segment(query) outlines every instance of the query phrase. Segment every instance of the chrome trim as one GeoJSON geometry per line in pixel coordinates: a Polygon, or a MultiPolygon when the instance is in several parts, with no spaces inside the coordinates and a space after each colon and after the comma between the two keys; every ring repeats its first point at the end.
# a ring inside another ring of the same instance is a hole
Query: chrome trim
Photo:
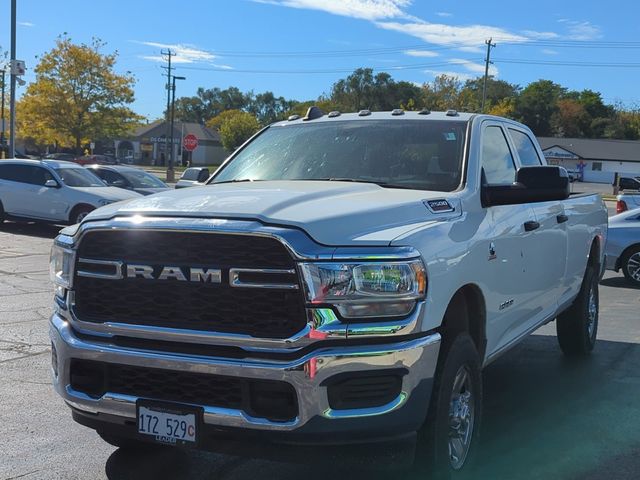
{"type": "Polygon", "coordinates": [[[116,280],[120,280],[124,278],[124,276],[122,272],[123,262],[119,261],[114,261],[98,260],[83,258],[78,258],[77,263],[78,264],[77,275],[90,278],[109,279],[116,280]],[[89,264],[102,265],[106,265],[113,266],[116,273],[110,275],[92,272],[80,269],[80,263],[89,264]]]}
{"type": "Polygon", "coordinates": [[[231,268],[229,271],[229,283],[231,287],[242,288],[278,289],[295,290],[299,289],[299,284],[258,283],[242,282],[239,277],[241,273],[281,274],[296,274],[296,269],[261,269],[239,268],[231,268]]]}
{"type": "Polygon", "coordinates": [[[394,259],[398,261],[419,258],[421,254],[415,248],[405,246],[335,247],[320,245],[314,241],[304,232],[299,229],[265,225],[255,220],[239,220],[215,218],[167,217],[157,217],[137,215],[130,216],[116,216],[110,219],[104,220],[89,221],[80,225],[73,244],[77,244],[88,231],[109,231],[123,229],[134,229],[140,231],[155,231],[160,230],[178,232],[188,231],[215,234],[230,234],[269,237],[281,241],[296,261],[331,260],[352,260],[357,261],[394,259]]]}
{"type": "Polygon", "coordinates": [[[407,400],[408,396],[405,392],[401,392],[394,400],[382,406],[356,409],[335,410],[330,408],[321,414],[326,418],[333,419],[338,419],[355,418],[375,416],[391,412],[401,407],[407,400]]]}
{"type": "Polygon", "coordinates": [[[69,388],[71,359],[86,360],[171,370],[254,379],[285,381],[293,386],[297,395],[299,408],[298,417],[288,422],[276,422],[251,417],[241,411],[205,406],[205,424],[255,429],[288,431],[296,429],[315,417],[328,416],[338,421],[343,418],[379,416],[398,409],[406,402],[423,380],[434,378],[441,338],[438,332],[410,340],[400,340],[389,344],[338,346],[321,348],[292,360],[279,361],[266,359],[235,359],[129,349],[103,343],[97,344],[76,337],[70,323],[55,313],[51,318],[50,336],[58,354],[59,376],[53,379],[54,387],[67,403],[81,410],[131,418],[135,417],[135,397],[108,393],[96,400],[69,388]],[[403,376],[401,391],[406,396],[388,404],[374,409],[366,408],[341,411],[330,410],[325,380],[339,373],[377,371],[389,368],[405,368],[408,373],[403,376]]]}

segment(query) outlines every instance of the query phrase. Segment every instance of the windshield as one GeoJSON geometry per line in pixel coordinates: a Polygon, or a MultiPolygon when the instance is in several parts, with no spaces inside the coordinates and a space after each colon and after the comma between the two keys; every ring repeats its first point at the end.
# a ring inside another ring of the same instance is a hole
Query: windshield
{"type": "Polygon", "coordinates": [[[106,187],[105,183],[97,176],[84,168],[62,168],[57,170],[58,175],[60,176],[64,184],[71,187],[106,187]]]}
{"type": "Polygon", "coordinates": [[[155,176],[143,171],[135,170],[121,170],[119,173],[125,177],[134,188],[168,188],[166,184],[165,184],[155,176]]]}
{"type": "Polygon", "coordinates": [[[357,120],[353,121],[323,122],[270,127],[247,146],[213,179],[212,183],[248,180],[336,180],[374,182],[389,187],[445,191],[455,190],[460,184],[461,178],[466,122],[444,121],[357,120]]]}

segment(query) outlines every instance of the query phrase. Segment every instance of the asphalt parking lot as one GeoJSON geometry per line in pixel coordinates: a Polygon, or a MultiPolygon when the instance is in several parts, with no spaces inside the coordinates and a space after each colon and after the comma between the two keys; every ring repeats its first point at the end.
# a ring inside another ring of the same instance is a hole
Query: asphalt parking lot
{"type": "MultiPolygon", "coordinates": [[[[628,287],[621,276],[608,272],[601,285],[601,308],[599,340],[593,355],[584,361],[570,361],[561,356],[555,337],[554,324],[545,327],[485,370],[485,415],[477,465],[467,478],[524,480],[543,479],[637,479],[640,471],[640,290],[628,287]]],[[[7,223],[0,227],[0,447],[0,479],[157,479],[161,478],[220,479],[323,479],[330,475],[334,478],[364,478],[370,474],[326,466],[292,465],[189,451],[170,450],[133,457],[102,442],[95,433],[74,423],[68,409],[52,390],[50,379],[50,352],[48,326],[52,289],[48,279],[48,256],[51,242],[57,231],[55,227],[7,223]]],[[[384,478],[414,478],[413,473],[388,475],[384,478]]]]}

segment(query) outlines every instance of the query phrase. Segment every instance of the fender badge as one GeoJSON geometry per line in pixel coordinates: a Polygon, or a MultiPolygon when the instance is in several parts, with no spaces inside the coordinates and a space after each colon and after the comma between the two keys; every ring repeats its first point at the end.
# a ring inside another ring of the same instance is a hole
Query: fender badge
{"type": "Polygon", "coordinates": [[[496,249],[495,251],[495,246],[494,242],[491,242],[489,246],[489,254],[488,259],[489,261],[494,260],[497,258],[496,249]]]}
{"type": "Polygon", "coordinates": [[[424,202],[428,209],[433,213],[441,213],[452,212],[456,209],[445,199],[438,199],[436,200],[428,200],[424,202]]]}

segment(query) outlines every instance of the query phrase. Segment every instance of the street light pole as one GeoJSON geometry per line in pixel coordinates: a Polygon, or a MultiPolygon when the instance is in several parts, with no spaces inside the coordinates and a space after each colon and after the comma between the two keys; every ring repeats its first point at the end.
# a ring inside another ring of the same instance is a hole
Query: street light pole
{"type": "MultiPolygon", "coordinates": [[[[172,98],[171,103],[170,126],[171,136],[171,140],[173,139],[174,125],[175,99],[175,92],[176,88],[175,81],[178,80],[186,80],[186,77],[178,76],[173,75],[172,79],[171,90],[172,98]]],[[[175,181],[174,164],[174,146],[172,140],[170,149],[168,166],[167,175],[167,181],[175,181]]],[[[179,140],[182,142],[182,139],[179,140]]]]}
{"type": "Polygon", "coordinates": [[[15,112],[16,90],[16,74],[14,65],[16,60],[16,0],[11,0],[11,51],[10,55],[11,59],[10,86],[10,135],[9,139],[10,143],[9,152],[9,158],[15,158],[15,124],[16,117],[15,112]]]}

